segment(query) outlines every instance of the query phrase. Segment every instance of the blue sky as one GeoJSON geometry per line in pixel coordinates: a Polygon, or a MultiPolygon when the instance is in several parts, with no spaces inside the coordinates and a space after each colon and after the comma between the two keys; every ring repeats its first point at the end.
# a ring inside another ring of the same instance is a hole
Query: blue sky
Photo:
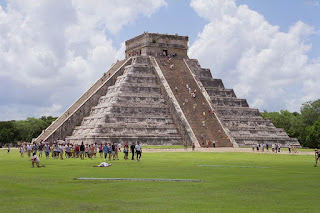
{"type": "Polygon", "coordinates": [[[28,117],[38,117],[44,115],[58,116],[65,110],[84,92],[117,60],[124,57],[124,41],[140,34],[145,31],[189,36],[189,57],[198,59],[202,67],[210,68],[214,78],[221,78],[227,88],[234,88],[237,96],[248,100],[250,106],[260,110],[277,111],[284,109],[297,112],[303,102],[320,99],[320,52],[319,48],[320,44],[320,0],[193,0],[189,1],[157,0],[100,0],[88,1],[82,0],[74,1],[70,0],[60,1],[47,0],[43,1],[33,0],[0,0],[0,120],[24,119],[28,117]]]}

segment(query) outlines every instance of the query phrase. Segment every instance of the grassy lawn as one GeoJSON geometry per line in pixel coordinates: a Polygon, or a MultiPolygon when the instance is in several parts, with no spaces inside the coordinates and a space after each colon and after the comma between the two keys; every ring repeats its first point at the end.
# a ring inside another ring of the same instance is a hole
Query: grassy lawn
{"type": "Polygon", "coordinates": [[[8,155],[5,150],[0,150],[0,196],[0,212],[126,212],[247,212],[319,212],[320,198],[319,192],[320,186],[320,167],[313,167],[314,157],[305,155],[285,155],[246,153],[202,153],[192,152],[170,153],[143,153],[141,162],[120,160],[112,162],[112,166],[108,168],[97,168],[91,167],[103,161],[99,158],[82,160],[78,159],[68,159],[62,160],[41,158],[42,163],[46,164],[46,168],[30,168],[31,164],[26,157],[20,158],[17,150],[12,150],[8,155]],[[132,181],[85,181],[73,180],[80,177],[148,178],[200,179],[204,182],[154,182],[132,181]],[[247,167],[202,167],[197,165],[249,166],[247,167]]]}

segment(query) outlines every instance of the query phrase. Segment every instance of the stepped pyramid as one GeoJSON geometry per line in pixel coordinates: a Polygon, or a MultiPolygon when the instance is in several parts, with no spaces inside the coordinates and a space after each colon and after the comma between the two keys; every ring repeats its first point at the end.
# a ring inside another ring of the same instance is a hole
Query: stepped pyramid
{"type": "Polygon", "coordinates": [[[246,100],[237,98],[233,90],[225,88],[221,79],[214,79],[209,69],[202,68],[196,59],[189,59],[187,55],[188,45],[188,37],[184,36],[149,33],[145,33],[126,41],[126,59],[117,62],[85,93],[72,105],[35,140],[44,140],[51,142],[61,139],[76,143],[84,142],[89,143],[121,142],[125,141],[151,145],[178,145],[194,143],[198,146],[208,146],[211,141],[215,141],[217,147],[237,147],[260,143],[279,143],[283,146],[291,145],[300,145],[296,138],[289,138],[283,129],[276,128],[270,120],[264,120],[257,109],[250,108],[246,100]]]}

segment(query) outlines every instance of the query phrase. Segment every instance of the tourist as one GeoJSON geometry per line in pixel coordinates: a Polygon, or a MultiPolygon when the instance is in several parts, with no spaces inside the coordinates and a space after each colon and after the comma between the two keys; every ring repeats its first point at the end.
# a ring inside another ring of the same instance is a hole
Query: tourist
{"type": "Polygon", "coordinates": [[[112,147],[111,143],[108,143],[108,153],[109,161],[111,161],[112,153],[112,147]]]}
{"type": "Polygon", "coordinates": [[[196,143],[192,142],[192,151],[195,151],[195,144],[196,143]]]}
{"type": "Polygon", "coordinates": [[[132,154],[132,160],[134,160],[135,150],[135,143],[132,143],[131,147],[130,145],[130,149],[132,154]]]}
{"type": "Polygon", "coordinates": [[[109,152],[109,148],[107,144],[107,142],[103,148],[104,158],[106,160],[107,160],[107,156],[109,152]]]}
{"type": "Polygon", "coordinates": [[[24,157],[24,146],[22,144],[19,149],[20,155],[22,157],[24,157]]]}
{"type": "Polygon", "coordinates": [[[92,166],[95,167],[109,167],[113,164],[109,163],[103,162],[98,165],[92,166]]]}
{"type": "Polygon", "coordinates": [[[32,156],[31,155],[32,148],[31,144],[27,144],[27,149],[28,157],[32,156]]]}
{"type": "Polygon", "coordinates": [[[89,154],[89,146],[87,143],[85,146],[85,156],[89,158],[90,157],[89,154]]]}
{"type": "Polygon", "coordinates": [[[33,157],[29,160],[32,161],[32,166],[31,166],[33,169],[34,165],[35,164],[36,164],[38,168],[39,167],[45,167],[45,165],[40,165],[40,160],[38,156],[37,157],[36,153],[33,153],[33,157]]]}
{"type": "Polygon", "coordinates": [[[137,144],[135,147],[137,159],[138,162],[140,162],[141,155],[142,151],[142,149],[138,141],[137,144]]]}
{"type": "Polygon", "coordinates": [[[38,149],[38,146],[36,142],[34,142],[32,148],[33,153],[37,153],[38,149]]]}
{"type": "Polygon", "coordinates": [[[262,142],[261,147],[261,151],[264,152],[264,144],[262,142]]]}
{"type": "Polygon", "coordinates": [[[291,144],[290,145],[289,143],[288,148],[289,153],[291,153],[291,147],[292,149],[291,144]]]}
{"type": "Polygon", "coordinates": [[[66,158],[70,158],[71,156],[71,145],[65,145],[65,156],[66,158]]]}
{"type": "Polygon", "coordinates": [[[184,149],[187,150],[187,142],[184,142],[183,146],[184,144],[184,149]]]}
{"type": "Polygon", "coordinates": [[[95,153],[94,152],[95,147],[94,149],[94,145],[89,145],[89,157],[92,161],[92,157],[94,156],[95,153]]]}
{"type": "Polygon", "coordinates": [[[269,144],[267,142],[266,147],[266,148],[269,153],[269,144]]]}
{"type": "Polygon", "coordinates": [[[58,156],[59,152],[56,143],[52,148],[52,158],[56,158],[58,156]]]}
{"type": "Polygon", "coordinates": [[[93,154],[96,159],[96,153],[97,155],[99,144],[98,146],[96,142],[93,146],[94,148],[94,153],[93,154]]]}
{"type": "Polygon", "coordinates": [[[43,145],[41,141],[40,144],[38,148],[39,150],[39,157],[42,157],[44,145],[43,145]]]}
{"type": "Polygon", "coordinates": [[[58,147],[60,153],[60,157],[62,161],[63,160],[64,148],[64,147],[61,143],[58,147]]]}
{"type": "Polygon", "coordinates": [[[50,147],[47,143],[44,147],[45,148],[45,152],[46,158],[49,158],[50,152],[50,147]]]}
{"type": "Polygon", "coordinates": [[[320,153],[318,149],[315,149],[315,165],[313,166],[317,167],[317,164],[320,157],[320,153]]]}
{"type": "Polygon", "coordinates": [[[278,147],[278,152],[280,152],[281,146],[279,142],[278,147]]]}
{"type": "Polygon", "coordinates": [[[213,148],[217,147],[216,146],[216,141],[214,140],[213,139],[212,144],[213,148]]]}
{"type": "Polygon", "coordinates": [[[70,146],[70,157],[73,158],[75,157],[74,145],[72,144],[68,145],[70,146]]]}
{"type": "Polygon", "coordinates": [[[85,150],[85,146],[83,142],[82,142],[80,146],[80,150],[79,148],[80,152],[80,156],[81,160],[84,160],[85,150]]]}
{"type": "Polygon", "coordinates": [[[206,125],[205,121],[203,119],[202,123],[202,127],[205,127],[206,125]]]}
{"type": "Polygon", "coordinates": [[[128,158],[129,147],[128,146],[128,142],[126,142],[123,149],[124,157],[125,160],[129,159],[128,158]]]}
{"type": "Polygon", "coordinates": [[[103,147],[101,143],[98,148],[100,156],[101,159],[103,156],[103,147]]]}
{"type": "Polygon", "coordinates": [[[255,149],[255,144],[252,144],[252,151],[256,150],[255,149]]]}
{"type": "Polygon", "coordinates": [[[111,154],[114,161],[115,159],[115,151],[116,147],[114,143],[112,143],[111,148],[111,154]]]}
{"type": "Polygon", "coordinates": [[[10,146],[8,144],[7,150],[7,154],[11,153],[10,152],[10,146]]]}
{"type": "Polygon", "coordinates": [[[80,147],[77,143],[74,148],[74,154],[77,159],[79,156],[80,151],[80,147]]]}
{"type": "Polygon", "coordinates": [[[275,144],[272,144],[272,152],[276,151],[275,150],[275,144]]]}
{"type": "Polygon", "coordinates": [[[117,143],[118,151],[119,152],[121,152],[121,148],[122,144],[120,142],[118,145],[117,143]]]}

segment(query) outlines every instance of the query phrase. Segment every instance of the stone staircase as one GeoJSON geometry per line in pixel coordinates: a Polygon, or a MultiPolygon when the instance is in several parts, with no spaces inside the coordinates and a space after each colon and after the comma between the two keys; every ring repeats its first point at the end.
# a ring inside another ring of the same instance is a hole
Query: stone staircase
{"type": "Polygon", "coordinates": [[[263,119],[258,110],[250,108],[246,100],[237,98],[233,90],[225,88],[221,79],[215,79],[213,78],[209,69],[201,68],[197,60],[193,59],[186,59],[187,65],[194,74],[200,85],[204,87],[211,100],[211,103],[217,115],[224,125],[230,132],[231,136],[239,146],[248,146],[252,144],[257,144],[258,142],[266,144],[279,143],[286,147],[289,144],[296,145],[300,145],[297,139],[288,137],[288,136],[284,130],[275,127],[270,120],[263,119]]]}
{"type": "Polygon", "coordinates": [[[83,117],[87,116],[89,114],[91,107],[95,106],[99,98],[110,86],[114,84],[116,77],[124,71],[124,66],[130,64],[131,58],[125,59],[127,60],[118,61],[99,79],[77,100],[56,120],[35,139],[35,141],[39,142],[42,140],[46,141],[51,142],[64,138],[72,133],[73,128],[81,123],[83,117]]]}
{"type": "Polygon", "coordinates": [[[122,142],[127,141],[130,143],[139,141],[141,144],[158,145],[165,145],[182,144],[181,136],[173,119],[171,113],[162,93],[160,82],[150,62],[148,57],[138,56],[132,58],[132,64],[126,67],[123,74],[118,77],[114,85],[109,87],[105,95],[100,97],[97,105],[91,109],[90,114],[83,118],[81,125],[74,128],[72,135],[65,139],[76,144],[82,142],[89,143],[122,142]]]}
{"type": "Polygon", "coordinates": [[[189,70],[182,58],[172,58],[169,60],[163,57],[158,57],[157,61],[172,91],[182,110],[198,141],[201,146],[207,146],[207,141],[216,141],[216,147],[231,147],[232,145],[229,138],[225,132],[223,127],[221,126],[214,113],[212,112],[211,107],[202,93],[199,86],[195,80],[192,74],[189,70]],[[196,90],[196,97],[194,98],[192,97],[187,88],[186,85],[190,87],[192,91],[196,90]],[[170,65],[174,63],[174,67],[171,70],[170,65]],[[203,121],[206,124],[203,127],[203,121]]]}

